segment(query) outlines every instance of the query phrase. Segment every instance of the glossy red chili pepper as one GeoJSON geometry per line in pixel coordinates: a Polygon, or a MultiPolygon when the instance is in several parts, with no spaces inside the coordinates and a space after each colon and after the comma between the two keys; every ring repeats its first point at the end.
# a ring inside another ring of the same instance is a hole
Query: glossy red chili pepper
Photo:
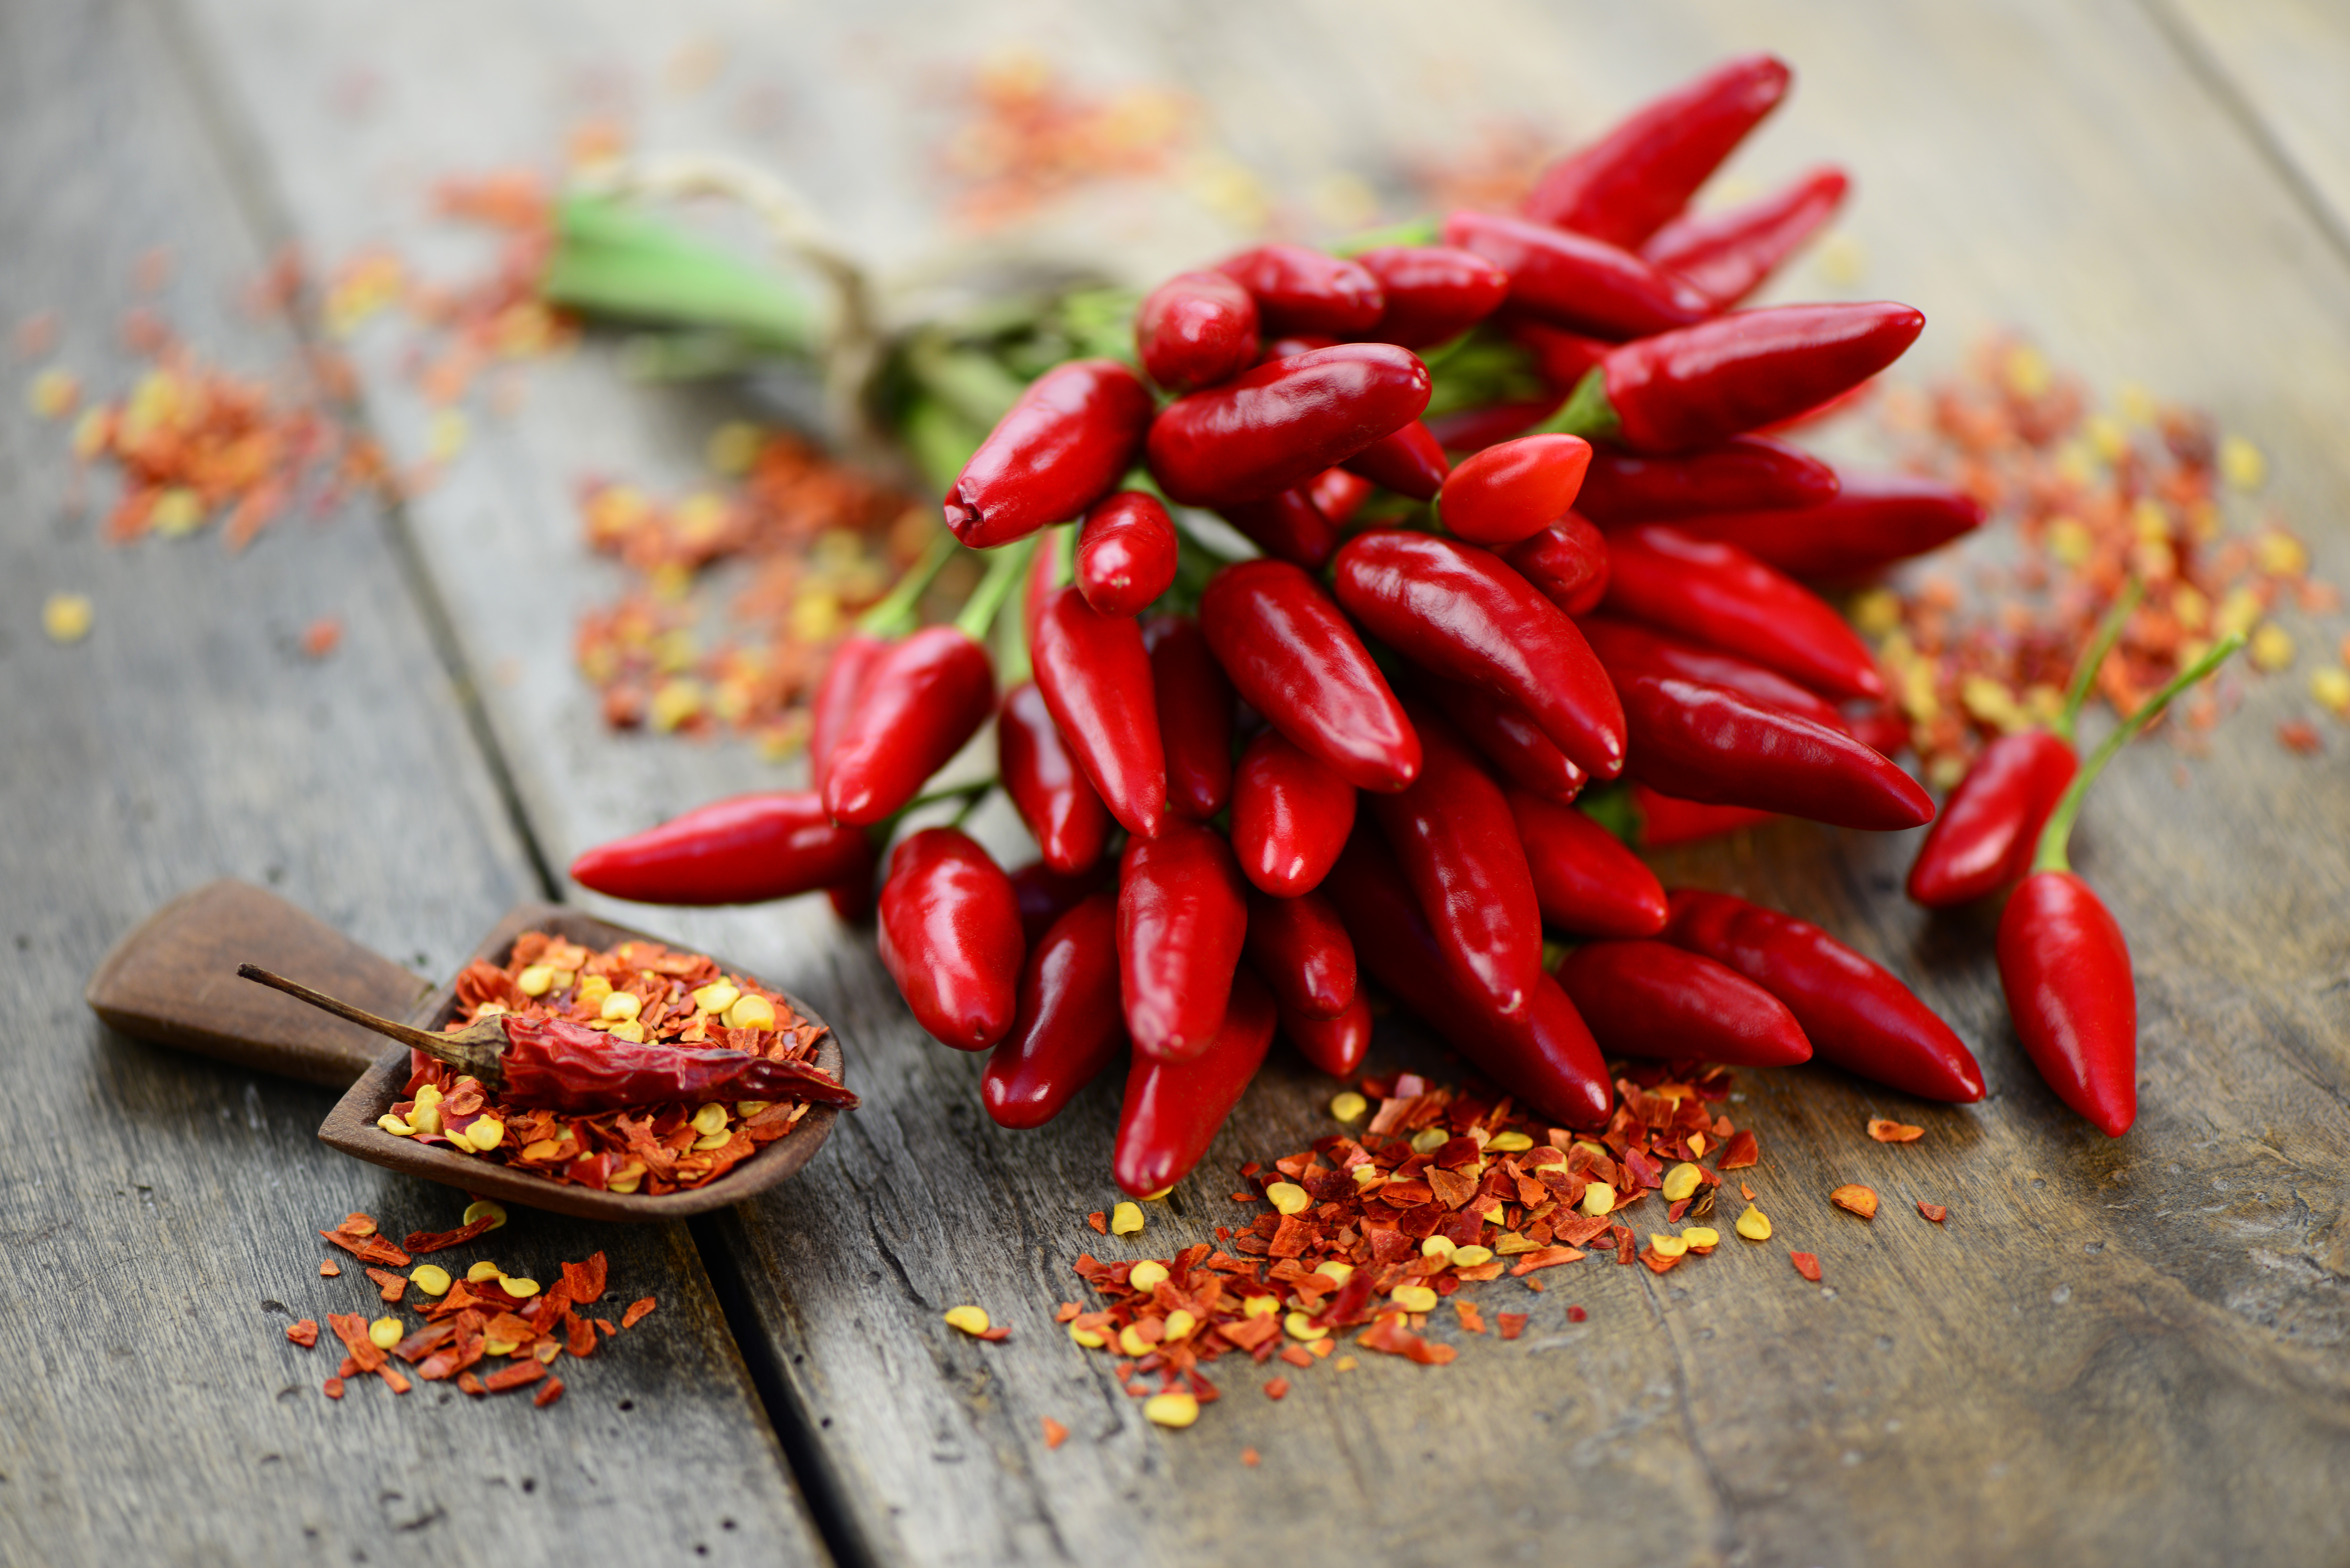
{"type": "Polygon", "coordinates": [[[1717,513],[1817,506],[1835,499],[1841,485],[1835,470],[1819,458],[1762,437],[1748,435],[1685,455],[1648,456],[1606,446],[1596,449],[1577,508],[1602,524],[1708,517],[1717,513]]]}
{"type": "Polygon", "coordinates": [[[1665,892],[1652,871],[1607,831],[1580,811],[1519,791],[1511,791],[1508,801],[1544,919],[1561,929],[1585,937],[1644,939],[1663,930],[1668,914],[1665,892]]]}
{"type": "Polygon", "coordinates": [[[1367,998],[1359,992],[1336,1015],[1327,1018],[1310,1017],[1282,1006],[1278,1012],[1280,1030],[1315,1070],[1335,1078],[1349,1078],[1358,1070],[1367,1055],[1375,1022],[1367,998]]]}
{"type": "Polygon", "coordinates": [[[1120,491],[1095,504],[1086,514],[1077,540],[1076,584],[1097,613],[1114,618],[1133,616],[1163,594],[1175,578],[1180,547],[1173,524],[1158,500],[1143,492],[1120,491]]]}
{"type": "Polygon", "coordinates": [[[1643,256],[1658,266],[1685,277],[1726,309],[1746,297],[1834,214],[1850,184],[1843,170],[1825,165],[1758,199],[1727,209],[1679,217],[1640,246],[1643,256]]]}
{"type": "Polygon", "coordinates": [[[1266,337],[1293,333],[1347,337],[1367,331],[1377,324],[1385,307],[1384,291],[1373,275],[1357,263],[1299,245],[1274,244],[1244,252],[1218,264],[1216,270],[1234,279],[1254,298],[1266,337]]]}
{"type": "Polygon", "coordinates": [[[1233,978],[1230,1004],[1206,1044],[1192,1059],[1181,1062],[1159,1061],[1138,1050],[1132,1057],[1114,1150],[1113,1172],[1122,1190],[1139,1198],[1163,1192],[1197,1166],[1265,1057],[1277,1021],[1276,1010],[1269,991],[1245,971],[1233,978]]]}
{"type": "Polygon", "coordinates": [[[1235,280],[1219,272],[1190,271],[1174,275],[1147,296],[1137,313],[1135,331],[1139,362],[1154,383],[1178,395],[1225,380],[1249,367],[1258,356],[1259,317],[1255,302],[1235,280]]]}
{"type": "Polygon", "coordinates": [[[1155,405],[1149,390],[1128,366],[1113,358],[1068,361],[1047,371],[1026,389],[967,462],[944,503],[945,520],[958,539],[974,548],[988,548],[1016,541],[1047,525],[1074,518],[1112,489],[1135,461],[1155,405]]]}
{"type": "Polygon", "coordinates": [[[1132,618],[1113,619],[1096,613],[1074,586],[1049,594],[1037,621],[1031,651],[1035,680],[1061,735],[1111,815],[1129,832],[1147,838],[1159,832],[1167,817],[1167,767],[1155,701],[1151,668],[1139,627],[1132,618]]]}
{"type": "Polygon", "coordinates": [[[1167,495],[1180,504],[1207,506],[1263,500],[1305,483],[1419,415],[1431,392],[1429,372],[1409,351],[1386,344],[1351,343],[1314,350],[1261,365],[1227,383],[1178,399],[1151,422],[1146,446],[1150,472],[1167,495]]]}
{"type": "Polygon", "coordinates": [[[1120,985],[1124,1018],[1139,1055],[1170,1063],[1191,1059],[1208,1049],[1223,1013],[1244,943],[1246,919],[1243,883],[1231,848],[1221,835],[1203,825],[1177,821],[1157,839],[1131,838],[1121,862],[1118,917],[1120,985]]]}
{"type": "Polygon", "coordinates": [[[1191,616],[1157,617],[1143,628],[1166,766],[1168,804],[1174,812],[1204,821],[1222,812],[1232,794],[1233,699],[1231,686],[1191,616]]]}
{"type": "Polygon", "coordinates": [[[1728,689],[1677,678],[1642,674],[1629,679],[1621,690],[1631,737],[1629,770],[1640,782],[1679,799],[1783,813],[1836,826],[1874,830],[1898,830],[1921,826],[1933,816],[1932,800],[1914,780],[1884,756],[1838,730],[1759,703],[1728,689]]]}
{"type": "Polygon", "coordinates": [[[1770,992],[1714,960],[1656,940],[1607,940],[1586,944],[1568,955],[1556,972],[1558,980],[1607,1054],[1668,1059],[1697,1058],[1738,1066],[1768,1067],[1796,1064],[1811,1059],[1813,1047],[1793,1012],[1770,992]]]}
{"type": "Polygon", "coordinates": [[[1715,310],[1711,300],[1692,285],[1607,242],[1523,218],[1461,210],[1447,217],[1442,231],[1445,243],[1482,255],[1509,275],[1511,307],[1568,330],[1615,339],[1638,337],[1702,321],[1715,310]]]}
{"type": "Polygon", "coordinates": [[[1244,875],[1257,888],[1276,898],[1297,898],[1320,884],[1352,831],[1357,810],[1356,787],[1299,749],[1278,732],[1268,728],[1249,742],[1236,769],[1232,803],[1232,844],[1244,875]]]}
{"type": "MultiPolygon", "coordinates": [[[[1372,482],[1340,466],[1324,471],[1306,490],[1306,495],[1333,527],[1330,548],[1335,549],[1335,529],[1345,526],[1376,488],[1372,482]]],[[[1310,569],[1319,570],[1319,562],[1310,569]]]]}
{"type": "Polygon", "coordinates": [[[981,644],[958,627],[934,625],[895,644],[874,663],[858,703],[831,753],[823,794],[826,807],[836,822],[863,826],[885,820],[913,798],[922,784],[973,735],[994,710],[993,665],[981,644]]]}
{"type": "Polygon", "coordinates": [[[820,800],[832,754],[857,706],[871,671],[891,647],[890,639],[855,629],[837,645],[810,701],[810,724],[807,742],[810,791],[820,800]]]}
{"type": "Polygon", "coordinates": [[[879,901],[879,955],[919,1023],[931,1036],[960,1050],[981,1050],[1002,1039],[1014,1023],[1018,984],[1024,950],[1016,899],[1009,878],[980,846],[958,829],[940,826],[912,834],[895,848],[879,901]]]}
{"type": "Polygon", "coordinates": [[[1619,688],[1639,674],[1675,677],[1726,688],[1773,709],[1804,717],[1846,734],[1851,728],[1841,711],[1812,691],[1769,670],[1732,655],[1673,638],[1639,624],[1594,615],[1577,624],[1611,679],[1619,688]]]}
{"type": "Polygon", "coordinates": [[[1225,567],[1209,585],[1199,606],[1201,630],[1241,698],[1303,751],[1351,784],[1378,792],[1407,787],[1420,769],[1420,743],[1386,682],[1339,608],[1295,565],[1258,559],[1225,567]]]}
{"type": "Polygon", "coordinates": [[[1679,888],[1672,893],[1664,940],[1734,970],[1777,998],[1794,1015],[1818,1058],[1904,1092],[1941,1102],[1971,1102],[1983,1097],[1981,1069],[1957,1034],[1890,972],[1812,924],[1725,894],[1679,888]]]}
{"type": "Polygon", "coordinates": [[[1045,865],[1072,875],[1092,867],[1100,860],[1108,832],[1110,816],[1055,726],[1044,698],[1033,682],[1024,682],[1008,693],[997,716],[999,777],[1006,793],[1038,844],[1045,865]]]}
{"type": "Polygon", "coordinates": [[[1373,795],[1367,804],[1459,982],[1482,1001],[1484,1011],[1505,1020],[1523,1017],[1543,955],[1542,920],[1534,884],[1507,800],[1448,721],[1419,700],[1407,700],[1407,710],[1422,739],[1424,759],[1421,775],[1403,793],[1373,795]]]}
{"type": "Polygon", "coordinates": [[[1512,312],[1498,324],[1507,335],[1527,351],[1540,378],[1554,389],[1557,397],[1544,408],[1544,416],[1557,410],[1558,400],[1572,391],[1616,345],[1610,341],[1573,332],[1512,312]]]}
{"type": "Polygon", "coordinates": [[[1509,278],[1502,269],[1472,252],[1445,246],[1401,245],[1376,247],[1352,258],[1381,285],[1386,306],[1370,335],[1413,349],[1448,341],[1482,320],[1499,307],[1508,292],[1509,278]]]}
{"type": "Polygon", "coordinates": [[[1445,483],[1449,466],[1440,444],[1424,424],[1414,419],[1342,462],[1342,468],[1414,500],[1426,501],[1435,496],[1445,483]]]}
{"type": "Polygon", "coordinates": [[[1635,781],[1629,787],[1630,801],[1638,823],[1638,840],[1645,847],[1662,848],[1704,840],[1776,820],[1776,813],[1743,806],[1689,801],[1667,795],[1635,781]]]}
{"type": "Polygon", "coordinates": [[[1040,1127],[1055,1118],[1073,1096],[1109,1065],[1124,1038],[1119,1014],[1115,893],[1106,891],[1093,894],[1060,917],[1028,952],[1020,978],[1016,1021],[1011,1032],[992,1052],[982,1077],[982,1102],[996,1124],[1019,1130],[1040,1127]]]}
{"type": "Polygon", "coordinates": [[[1575,436],[1536,435],[1498,443],[1468,458],[1446,478],[1438,499],[1438,512],[1447,532],[1471,543],[1500,550],[1541,534],[1569,514],[1593,455],[1589,444],[1575,436]]]}
{"type": "Polygon", "coordinates": [[[1325,897],[1311,891],[1294,898],[1274,898],[1251,888],[1248,892],[1248,923],[1244,950],[1249,963],[1271,988],[1284,1012],[1313,1019],[1331,1019],[1345,1011],[1357,993],[1357,966],[1352,944],[1337,914],[1325,897]]]}
{"type": "Polygon", "coordinates": [[[1854,737],[1888,758],[1895,758],[1911,744],[1912,724],[1898,703],[1889,700],[1876,704],[1865,705],[1843,711],[1843,720],[1854,737]]]}
{"type": "Polygon", "coordinates": [[[1569,617],[1583,617],[1596,607],[1606,594],[1610,574],[1608,554],[1604,535],[1586,520],[1571,512],[1544,530],[1503,551],[1503,559],[1569,617]]]}
{"type": "MultiPolygon", "coordinates": [[[[1321,510],[1306,487],[1294,487],[1264,501],[1228,504],[1218,508],[1219,514],[1273,558],[1293,563],[1310,572],[1319,573],[1337,546],[1340,530],[1321,510]]],[[[1368,492],[1368,481],[1359,481],[1368,492]]],[[[1335,468],[1326,472],[1344,472],[1335,468]]]]}
{"type": "Polygon", "coordinates": [[[1032,949],[1063,915],[1103,887],[1116,873],[1115,862],[1099,862],[1076,873],[1058,873],[1040,859],[1017,868],[1009,875],[1017,904],[1024,942],[1032,949]]]}
{"type": "Polygon", "coordinates": [[[1887,689],[1866,644],[1834,607],[1794,580],[1733,546],[1695,537],[1667,525],[1647,524],[1609,533],[1610,581],[1603,609],[1734,654],[1829,695],[1851,698],[1880,698],[1887,689]]]}
{"type": "Polygon", "coordinates": [[[1573,801],[1588,782],[1589,775],[1565,756],[1533,719],[1513,704],[1480,688],[1421,674],[1411,684],[1449,717],[1501,780],[1559,803],[1573,801]]]}
{"type": "Polygon", "coordinates": [[[1354,536],[1334,557],[1335,587],[1339,601],[1370,634],[1438,674],[1482,687],[1512,701],[1532,717],[1566,756],[1596,777],[1613,778],[1625,765],[1625,734],[1621,705],[1575,625],[1532,585],[1492,553],[1449,539],[1399,530],[1376,530],[1354,536]]]}
{"type": "Polygon", "coordinates": [[[1783,62],[1765,53],[1739,57],[1644,105],[1618,123],[1604,138],[1555,161],[1544,171],[1524,203],[1525,213],[1540,221],[1587,233],[1624,245],[1638,245],[1679,212],[1697,189],[1786,93],[1793,73],[1783,62]]]}
{"type": "Polygon", "coordinates": [[[1311,351],[1334,347],[1341,340],[1336,337],[1320,334],[1288,334],[1267,340],[1261,349],[1258,363],[1262,364],[1311,351]]]}
{"type": "Polygon", "coordinates": [[[1615,441],[1633,450],[1650,452],[1689,452],[1706,448],[1815,407],[1877,374],[1902,354],[1924,327],[1922,313],[1892,302],[1790,306],[1738,312],[1624,345],[1609,352],[1597,372],[1610,415],[1593,425],[1572,424],[1575,432],[1615,441]]]}
{"type": "Polygon", "coordinates": [[[1871,575],[1897,562],[1927,553],[1981,526],[1986,515],[1981,504],[1961,492],[1922,476],[1887,473],[1849,475],[1835,497],[1798,509],[1725,508],[1706,516],[1688,518],[1676,524],[1692,536],[1730,544],[1790,576],[1814,580],[1844,580],[1871,575]]]}
{"type": "Polygon", "coordinates": [[[870,869],[871,851],[863,830],[834,826],[814,792],[772,791],[735,796],[696,808],[653,828],[591,848],[574,860],[568,874],[578,885],[613,897],[655,904],[698,905],[748,903],[790,897],[852,880],[870,869]]]}

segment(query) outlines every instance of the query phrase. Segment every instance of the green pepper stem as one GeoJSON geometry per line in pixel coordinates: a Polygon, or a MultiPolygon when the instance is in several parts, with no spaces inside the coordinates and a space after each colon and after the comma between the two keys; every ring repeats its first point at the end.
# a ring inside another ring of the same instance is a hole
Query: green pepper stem
{"type": "Polygon", "coordinates": [[[1573,434],[1595,441],[1612,439],[1621,431],[1621,422],[1607,396],[1604,368],[1595,365],[1577,383],[1562,408],[1528,434],[1573,434]]]}
{"type": "Polygon", "coordinates": [[[868,635],[885,638],[900,637],[914,628],[916,607],[921,596],[960,546],[953,535],[942,528],[885,597],[869,607],[856,622],[855,630],[868,635]]]}
{"type": "Polygon", "coordinates": [[[1440,240],[1440,225],[1435,216],[1421,216],[1393,224],[1355,234],[1335,242],[1327,247],[1330,254],[1348,259],[1373,249],[1397,245],[1433,246],[1440,240]]]}
{"type": "Polygon", "coordinates": [[[2132,577],[2099,625],[2079,657],[2060,715],[2052,730],[2060,739],[2073,741],[2080,716],[2104,662],[2118,640],[2128,621],[2145,594],[2144,582],[2132,577]]]}
{"type": "Polygon", "coordinates": [[[2222,639],[2189,668],[2181,671],[2117,726],[2081,768],[2054,807],[2041,836],[2033,866],[2033,871],[2069,871],[2068,845],[2070,833],[2088,790],[2115,755],[2155,720],[2180,692],[2211,674],[2247,640],[2242,633],[2234,633],[2222,639]]]}
{"type": "Polygon", "coordinates": [[[996,615],[1025,569],[1038,541],[1034,535],[997,549],[985,575],[954,624],[975,642],[984,644],[996,615]]]}

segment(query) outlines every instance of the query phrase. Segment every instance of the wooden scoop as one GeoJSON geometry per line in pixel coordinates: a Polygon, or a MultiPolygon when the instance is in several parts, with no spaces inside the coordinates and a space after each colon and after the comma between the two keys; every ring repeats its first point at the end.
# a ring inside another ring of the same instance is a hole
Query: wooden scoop
{"type": "MultiPolygon", "coordinates": [[[[616,1194],[545,1179],[494,1161],[385,1133],[375,1124],[400,1096],[411,1068],[405,1044],[387,1049],[367,1026],[313,1011],[296,999],[238,978],[243,962],[302,974],[347,1001],[353,1012],[386,1015],[435,1039],[459,1012],[452,983],[436,988],[261,888],[225,878],[181,896],[124,937],[99,964],[84,998],[105,1023],[122,1033],[251,1067],[346,1090],[320,1128],[320,1140],[365,1160],[499,1200],[588,1219],[639,1220],[671,1219],[733,1205],[797,1172],[815,1154],[839,1118],[837,1106],[814,1105],[791,1131],[709,1183],[661,1196],[616,1194]]],[[[519,933],[536,929],[598,950],[629,940],[663,941],[567,907],[533,902],[518,905],[498,921],[469,960],[504,965],[519,933]]],[[[837,1034],[827,1028],[812,1064],[838,1082],[844,1066],[837,1034]]],[[[778,992],[805,1022],[824,1022],[797,997],[778,992]]]]}

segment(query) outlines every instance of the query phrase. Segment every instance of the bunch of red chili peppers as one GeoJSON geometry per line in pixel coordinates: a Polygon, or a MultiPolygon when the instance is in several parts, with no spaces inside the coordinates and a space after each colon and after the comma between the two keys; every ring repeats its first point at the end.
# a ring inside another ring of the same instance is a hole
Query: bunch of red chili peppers
{"type": "MultiPolygon", "coordinates": [[[[1910,829],[1934,816],[1928,794],[1888,758],[1882,677],[1844,618],[1794,576],[1846,578],[1936,546],[1981,521],[1970,500],[1918,480],[1845,476],[1762,433],[1846,398],[1908,348],[1924,318],[1890,303],[1731,308],[1834,212],[1846,182],[1834,170],[1727,213],[1684,214],[1696,188],[1787,90],[1788,68],[1760,56],[1729,62],[1551,167],[1518,213],[1468,213],[1345,257],[1275,244],[1168,280],[1139,309],[1136,360],[1077,358],[1041,374],[970,458],[944,501],[954,538],[997,556],[958,624],[911,630],[911,590],[873,613],[841,650],[814,703],[811,790],[728,800],[582,857],[572,875],[591,888],[659,902],[734,902],[827,888],[845,916],[862,912],[882,834],[993,715],[1003,788],[1041,846],[1042,860],[1009,876],[958,826],[925,827],[895,845],[879,893],[879,953],[921,1025],[957,1048],[991,1051],[983,1095],[1002,1125],[1040,1126],[1131,1044],[1115,1174],[1129,1192],[1161,1191],[1197,1163],[1280,1030],[1322,1071],[1353,1072],[1370,1035],[1366,971],[1521,1101],[1565,1127],[1602,1127],[1613,1103],[1607,1054],[1779,1066],[1819,1056],[1910,1093],[1951,1101],[1980,1098],[1982,1076],[1964,1044],[1892,975],[1813,926],[1719,893],[1666,892],[1640,861],[1573,803],[1592,781],[1626,780],[1651,845],[1783,813],[1857,829],[1910,829]],[[1435,368],[1498,334],[1534,358],[1549,395],[1427,420],[1435,368]],[[1198,570],[1169,505],[1216,512],[1263,553],[1198,570]],[[1009,690],[998,697],[989,628],[1016,587],[1025,592],[1009,690]],[[1583,944],[1547,969],[1545,927],[1583,944]]],[[[2080,944],[2044,932],[2078,922],[2033,880],[2014,947],[2071,963],[2080,944]]],[[[2119,1014],[2052,1021],[2043,1069],[2119,1014]]]]}

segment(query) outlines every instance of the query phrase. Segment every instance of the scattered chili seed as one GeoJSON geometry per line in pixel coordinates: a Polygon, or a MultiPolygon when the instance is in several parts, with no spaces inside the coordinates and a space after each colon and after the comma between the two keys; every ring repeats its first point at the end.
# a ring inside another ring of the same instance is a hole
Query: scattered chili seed
{"type": "Polygon", "coordinates": [[[380,1349],[389,1349],[401,1342],[405,1332],[403,1322],[396,1316],[384,1316],[375,1320],[368,1325],[368,1337],[380,1349]]]}
{"type": "Polygon", "coordinates": [[[1917,1207],[1922,1217],[1939,1225],[1946,1220],[1948,1211],[1946,1207],[1922,1200],[1918,1200],[1917,1207]]]}
{"type": "Polygon", "coordinates": [[[1189,1392],[1170,1391],[1152,1396],[1144,1402],[1143,1412],[1147,1419],[1159,1426],[1176,1428],[1187,1428],[1198,1420],[1200,1402],[1189,1392]]]}
{"type": "Polygon", "coordinates": [[[1330,1115],[1340,1123],[1350,1123],[1362,1117],[1368,1109],[1368,1102],[1361,1094],[1347,1089],[1334,1096],[1329,1105],[1330,1115]]]}
{"type": "Polygon", "coordinates": [[[1759,1208],[1750,1204],[1735,1223],[1734,1229],[1739,1235],[1750,1241],[1758,1242],[1768,1240],[1772,1233],[1771,1220],[1759,1208]]]}
{"type": "Polygon", "coordinates": [[[1822,1277],[1820,1262],[1815,1254],[1806,1251],[1794,1251],[1790,1253],[1790,1260],[1796,1272],[1806,1280],[1812,1282],[1819,1282],[1822,1277]]]}
{"type": "Polygon", "coordinates": [[[286,1337],[292,1343],[304,1348],[310,1348],[316,1345],[319,1331],[317,1322],[311,1319],[305,1319],[288,1325],[286,1331],[286,1337]]]}
{"type": "Polygon", "coordinates": [[[44,603],[42,619],[44,633],[54,642],[62,645],[77,642],[88,634],[94,622],[94,606],[88,595],[60,592],[50,595],[44,603]]]}
{"type": "Polygon", "coordinates": [[[1882,1143],[1897,1143],[1915,1141],[1922,1137],[1924,1130],[1921,1127],[1907,1125],[1880,1118],[1870,1118],[1866,1128],[1868,1136],[1874,1140],[1882,1143]]]}
{"type": "Polygon", "coordinates": [[[1111,1232],[1119,1235],[1132,1235],[1139,1232],[1144,1227],[1144,1217],[1139,1205],[1131,1201],[1120,1201],[1114,1206],[1110,1225],[1111,1232]]]}
{"type": "Polygon", "coordinates": [[[969,1335],[977,1336],[986,1334],[991,1325],[988,1314],[983,1309],[974,1305],[962,1305],[948,1310],[944,1314],[944,1322],[969,1335]]]}
{"type": "Polygon", "coordinates": [[[1878,1207],[1878,1198],[1873,1189],[1860,1184],[1847,1183],[1834,1189],[1830,1195],[1832,1203],[1866,1220],[1872,1220],[1878,1207]]]}

